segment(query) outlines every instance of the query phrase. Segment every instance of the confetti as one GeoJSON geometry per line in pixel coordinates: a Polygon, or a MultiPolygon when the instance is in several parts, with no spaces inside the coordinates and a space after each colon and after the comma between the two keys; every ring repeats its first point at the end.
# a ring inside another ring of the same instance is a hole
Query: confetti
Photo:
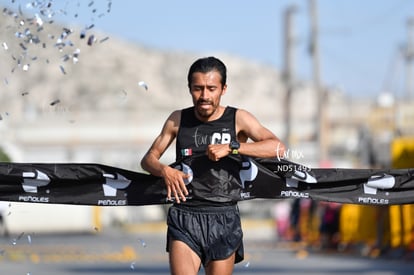
{"type": "Polygon", "coordinates": [[[73,56],[72,59],[74,64],[75,64],[79,61],[80,49],[78,48],[73,52],[73,56]]]}
{"type": "Polygon", "coordinates": [[[59,67],[62,73],[66,75],[66,72],[63,66],[61,64],[59,67]]]}
{"type": "Polygon", "coordinates": [[[27,50],[27,47],[22,43],[19,44],[21,48],[25,51],[27,50]]]}
{"type": "Polygon", "coordinates": [[[95,39],[94,35],[90,35],[87,42],[87,45],[92,46],[95,41],[95,39]]]}
{"type": "Polygon", "coordinates": [[[86,31],[84,30],[82,30],[80,34],[80,39],[84,39],[86,36],[86,31]]]}
{"type": "Polygon", "coordinates": [[[145,241],[141,239],[138,239],[138,240],[140,243],[142,247],[146,247],[147,245],[145,241]]]}
{"type": "Polygon", "coordinates": [[[57,99],[53,101],[50,103],[50,106],[53,106],[61,102],[59,101],[61,100],[57,99]]]}
{"type": "Polygon", "coordinates": [[[7,43],[5,42],[3,42],[2,45],[5,51],[6,50],[7,51],[9,49],[7,43]]]}
{"type": "Polygon", "coordinates": [[[108,40],[109,38],[110,37],[106,37],[102,39],[98,42],[101,43],[102,43],[108,40]]]}
{"type": "Polygon", "coordinates": [[[138,85],[142,87],[146,90],[148,90],[148,86],[144,81],[140,81],[139,83],[138,81],[138,85]]]}
{"type": "Polygon", "coordinates": [[[67,54],[66,54],[62,57],[62,61],[66,62],[68,60],[72,57],[71,56],[67,54]]]}
{"type": "MultiPolygon", "coordinates": [[[[35,22],[38,27],[44,26],[43,25],[43,21],[41,17],[40,18],[38,14],[35,14],[35,22]]],[[[39,32],[39,29],[38,30],[39,32]]]]}
{"type": "Polygon", "coordinates": [[[19,240],[23,237],[24,233],[23,231],[18,237],[12,240],[12,245],[16,245],[19,240]]]}
{"type": "MultiPolygon", "coordinates": [[[[103,5],[93,1],[66,1],[66,3],[44,0],[28,1],[23,5],[13,0],[14,8],[3,8],[3,16],[11,18],[10,23],[6,26],[5,31],[9,33],[8,38],[16,41],[0,41],[0,43],[4,51],[9,51],[15,63],[10,65],[13,73],[17,67],[26,72],[31,68],[26,60],[31,57],[32,61],[39,59],[33,57],[32,50],[47,64],[52,63],[52,50],[57,50],[57,53],[64,62],[72,60],[74,64],[78,63],[80,56],[80,47],[74,53],[71,47],[75,46],[75,41],[69,40],[74,34],[78,34],[81,39],[86,38],[86,32],[95,27],[95,22],[85,22],[86,28],[82,31],[68,27],[61,27],[60,31],[48,26],[54,23],[56,17],[75,15],[77,17],[81,5],[88,5],[91,16],[89,20],[94,21],[105,14],[97,12],[100,10],[105,10],[109,13],[111,11],[112,1],[108,0],[103,5]],[[37,43],[44,49],[48,49],[46,54],[38,54],[39,47],[34,48],[37,43]],[[14,48],[20,49],[20,53],[15,52],[14,48]],[[13,55],[18,56],[16,59],[13,55]]],[[[94,34],[88,34],[87,45],[91,46],[98,41],[102,43],[108,40],[108,36],[99,40],[94,34]]],[[[60,68],[62,73],[67,74],[62,65],[60,68]]]]}

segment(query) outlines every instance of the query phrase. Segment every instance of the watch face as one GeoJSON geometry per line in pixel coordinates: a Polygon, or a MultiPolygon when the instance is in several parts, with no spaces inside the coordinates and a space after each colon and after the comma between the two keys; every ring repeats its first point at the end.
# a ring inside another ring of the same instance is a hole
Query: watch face
{"type": "Polygon", "coordinates": [[[239,149],[240,147],[240,143],[237,141],[233,141],[235,140],[231,141],[230,146],[231,149],[239,149]]]}

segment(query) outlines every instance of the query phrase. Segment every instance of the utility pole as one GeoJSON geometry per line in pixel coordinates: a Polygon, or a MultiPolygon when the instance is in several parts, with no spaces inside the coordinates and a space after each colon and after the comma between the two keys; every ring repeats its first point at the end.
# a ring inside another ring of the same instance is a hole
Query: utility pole
{"type": "Polygon", "coordinates": [[[317,4],[317,0],[309,0],[311,25],[310,49],[309,49],[312,60],[313,82],[314,89],[316,93],[317,97],[316,125],[316,140],[319,151],[318,152],[318,157],[320,162],[327,159],[327,149],[325,129],[325,103],[324,105],[325,98],[323,89],[321,88],[320,79],[320,67],[319,44],[319,32],[318,23],[317,4]]]}
{"type": "Polygon", "coordinates": [[[414,97],[413,85],[413,81],[412,78],[414,77],[413,73],[414,49],[414,17],[410,17],[407,22],[407,43],[404,50],[404,54],[406,70],[405,82],[406,96],[407,100],[412,100],[414,97]]]}
{"type": "Polygon", "coordinates": [[[284,77],[284,82],[286,86],[285,109],[285,136],[284,141],[287,147],[291,146],[291,127],[292,123],[291,112],[291,98],[294,88],[294,54],[293,50],[294,46],[293,23],[293,13],[297,10],[296,6],[292,5],[285,10],[284,19],[284,77]]]}

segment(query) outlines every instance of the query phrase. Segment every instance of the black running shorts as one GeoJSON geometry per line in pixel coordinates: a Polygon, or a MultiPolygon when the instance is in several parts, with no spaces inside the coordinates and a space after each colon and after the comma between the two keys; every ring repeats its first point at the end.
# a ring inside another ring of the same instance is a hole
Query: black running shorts
{"type": "Polygon", "coordinates": [[[241,226],[240,216],[237,205],[232,206],[214,207],[190,207],[182,205],[172,205],[169,210],[167,220],[168,229],[167,234],[167,253],[169,250],[169,240],[178,240],[183,242],[189,246],[200,258],[203,265],[206,265],[209,261],[226,259],[236,251],[235,263],[242,261],[244,257],[243,240],[243,234],[241,226]]]}

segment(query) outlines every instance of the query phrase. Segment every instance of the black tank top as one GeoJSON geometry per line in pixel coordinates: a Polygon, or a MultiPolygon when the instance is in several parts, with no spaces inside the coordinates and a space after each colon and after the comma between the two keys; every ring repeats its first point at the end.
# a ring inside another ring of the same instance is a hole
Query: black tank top
{"type": "Polygon", "coordinates": [[[239,196],[241,187],[239,174],[240,168],[239,163],[228,158],[224,158],[218,161],[211,161],[206,154],[208,144],[228,144],[232,140],[236,140],[235,120],[236,108],[227,106],[222,116],[216,120],[207,122],[203,122],[197,119],[194,112],[194,107],[187,108],[182,110],[180,124],[176,140],[176,155],[177,161],[181,161],[190,167],[193,173],[193,179],[188,187],[191,193],[192,200],[187,200],[186,204],[193,205],[224,205],[235,204],[239,196]]]}

